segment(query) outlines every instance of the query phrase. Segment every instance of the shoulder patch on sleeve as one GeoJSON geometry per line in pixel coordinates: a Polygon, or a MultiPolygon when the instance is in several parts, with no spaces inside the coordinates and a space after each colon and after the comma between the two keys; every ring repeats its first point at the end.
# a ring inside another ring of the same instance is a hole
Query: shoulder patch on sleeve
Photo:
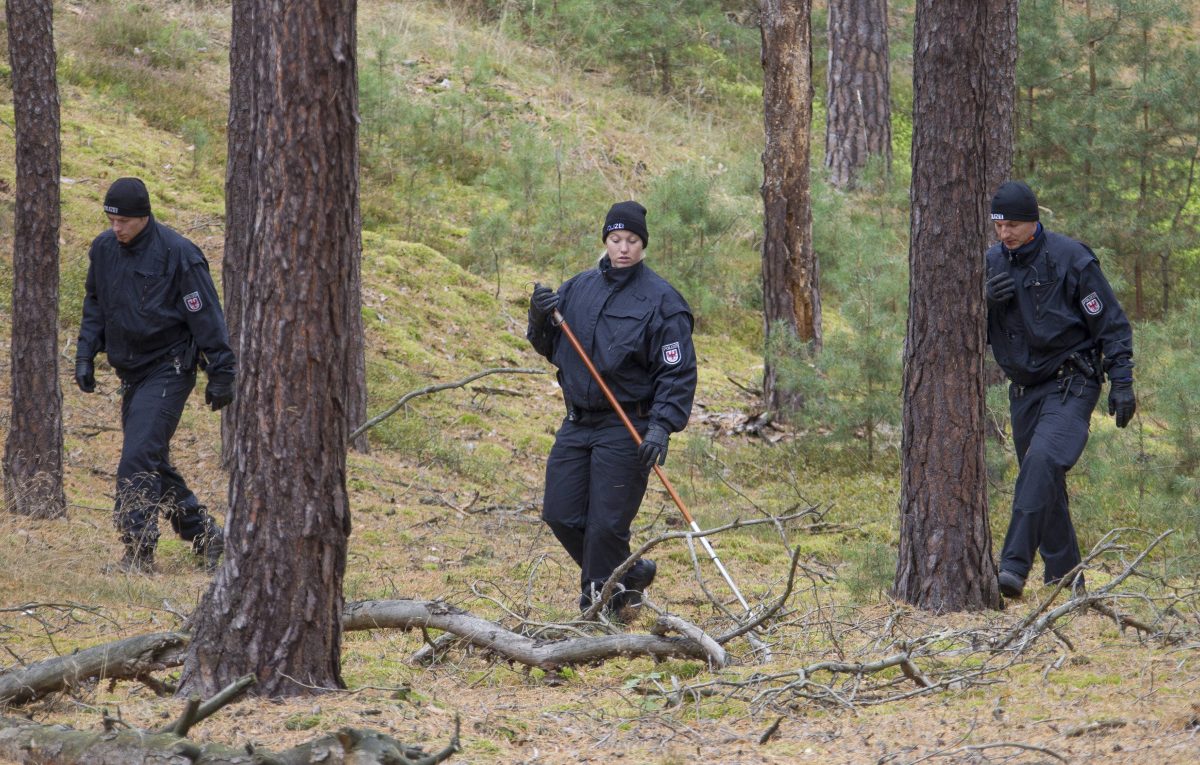
{"type": "Polygon", "coordinates": [[[662,356],[664,363],[671,365],[675,365],[679,364],[682,358],[681,350],[679,342],[673,342],[662,346],[662,356]]]}
{"type": "Polygon", "coordinates": [[[203,307],[203,302],[198,291],[196,291],[184,296],[183,300],[186,308],[189,312],[199,312],[203,307]]]}
{"type": "Polygon", "coordinates": [[[1083,309],[1086,314],[1093,316],[1099,315],[1103,310],[1103,304],[1097,293],[1093,291],[1081,300],[1081,304],[1083,309]]]}

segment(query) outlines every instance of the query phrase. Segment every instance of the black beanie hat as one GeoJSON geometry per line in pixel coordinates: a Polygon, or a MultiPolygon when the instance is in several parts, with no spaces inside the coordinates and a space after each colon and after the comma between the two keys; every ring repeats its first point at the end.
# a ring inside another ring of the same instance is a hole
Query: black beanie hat
{"type": "Polygon", "coordinates": [[[104,212],[115,215],[134,218],[151,216],[151,207],[147,188],[139,178],[118,178],[109,188],[104,199],[104,212]]]}
{"type": "Polygon", "coordinates": [[[991,220],[1027,221],[1039,221],[1039,210],[1035,194],[1028,185],[1020,181],[1008,181],[1000,186],[991,202],[991,220]]]}
{"type": "Polygon", "coordinates": [[[602,233],[602,242],[613,230],[628,230],[638,235],[642,242],[643,247],[648,246],[648,233],[645,219],[646,209],[640,204],[634,201],[626,201],[614,204],[607,213],[602,233]]]}

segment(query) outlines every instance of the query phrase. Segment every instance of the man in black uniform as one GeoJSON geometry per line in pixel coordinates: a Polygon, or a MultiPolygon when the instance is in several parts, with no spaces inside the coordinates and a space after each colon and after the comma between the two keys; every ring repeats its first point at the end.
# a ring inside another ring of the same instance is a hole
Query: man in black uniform
{"type": "MultiPolygon", "coordinates": [[[[652,465],[664,463],[670,434],[682,430],[689,419],[697,381],[696,359],[691,337],[693,321],[689,307],[681,295],[643,262],[648,236],[644,207],[630,200],[612,205],[601,233],[606,249],[597,266],[568,279],[556,292],[538,285],[531,296],[527,337],[536,351],[555,364],[568,410],[548,459],[542,517],[580,569],[580,609],[585,611],[614,569],[630,556],[630,528],[642,500],[652,465]],[[639,449],[579,356],[551,319],[557,307],[643,439],[639,449]]],[[[653,580],[657,569],[652,560],[640,559],[622,581],[624,588],[608,605],[610,614],[640,603],[640,595],[653,580]]]]}
{"type": "Polygon", "coordinates": [[[153,218],[146,186],[137,178],[120,178],[107,191],[103,207],[112,226],[91,243],[82,321],[78,340],[75,379],[82,392],[95,391],[94,355],[103,350],[121,381],[123,448],[117,474],[115,521],[126,549],[119,568],[130,572],[152,573],[154,552],[158,538],[158,513],[160,509],[177,532],[210,569],[216,565],[224,549],[222,531],[170,463],[169,447],[187,399],[195,384],[197,366],[207,371],[206,403],[215,411],[229,404],[234,398],[235,362],[222,312],[204,255],[195,244],[153,218]]]}
{"type": "MultiPolygon", "coordinates": [[[[1014,443],[1019,464],[1011,517],[1000,560],[998,582],[1002,595],[1020,597],[1036,551],[1043,557],[1045,583],[1057,583],[1082,561],[1069,511],[1065,475],[1079,458],[1087,441],[1091,414],[1098,400],[1104,374],[1109,380],[1108,410],[1123,429],[1135,414],[1131,327],[1094,255],[1086,245],[1041,227],[1036,196],[1025,183],[1010,180],[1000,187],[991,202],[991,215],[999,242],[986,252],[986,287],[988,339],[997,362],[1011,381],[1009,394],[1014,443]]],[[[1081,575],[1071,585],[1082,588],[1081,575]]]]}

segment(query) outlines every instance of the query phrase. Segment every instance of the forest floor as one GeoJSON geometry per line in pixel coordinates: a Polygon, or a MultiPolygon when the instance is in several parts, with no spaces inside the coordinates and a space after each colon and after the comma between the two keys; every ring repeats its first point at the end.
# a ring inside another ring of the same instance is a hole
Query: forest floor
{"type": "MultiPolygon", "coordinates": [[[[456,647],[430,667],[407,661],[425,642],[420,631],[349,632],[344,636],[343,673],[348,689],[283,702],[248,698],[195,728],[193,739],[281,749],[344,726],[374,728],[434,752],[448,741],[456,717],[462,718],[462,750],[451,761],[476,763],[683,762],[758,763],[885,763],[948,762],[1195,763],[1200,757],[1200,644],[1195,594],[1182,593],[1154,635],[1144,635],[1092,610],[1077,611],[1019,649],[988,651],[983,644],[1019,624],[1049,592],[1038,586],[1002,613],[933,616],[877,596],[858,603],[840,591],[837,570],[814,557],[784,610],[761,634],[774,651],[770,662],[759,663],[744,638],[730,642],[731,666],[716,670],[696,661],[619,658],[549,673],[456,647]],[[903,649],[938,687],[923,690],[898,671],[853,676],[811,671],[805,684],[800,669],[824,660],[871,663],[903,649]]],[[[347,598],[439,598],[508,626],[573,620],[573,568],[537,519],[541,454],[513,451],[505,473],[520,489],[501,501],[455,489],[461,480],[437,462],[418,463],[394,450],[380,448],[350,459],[354,520],[345,590],[347,598]]],[[[160,544],[159,573],[149,577],[110,572],[120,553],[107,504],[121,441],[112,379],[102,377],[99,395],[84,397],[65,379],[69,518],[42,522],[0,514],[0,642],[9,668],[125,636],[180,628],[210,580],[168,528],[160,544]]],[[[138,682],[88,684],[17,709],[41,721],[97,730],[103,712],[135,727],[154,728],[180,715],[182,700],[159,697],[138,682]]],[[[218,420],[194,396],[174,444],[174,458],[202,498],[220,514],[226,492],[218,457],[218,420]]],[[[748,530],[717,537],[717,547],[755,604],[778,595],[789,557],[781,544],[748,530]]],[[[662,573],[651,592],[657,602],[717,635],[733,623],[701,595],[685,545],[674,541],[657,553],[662,573]]],[[[639,541],[676,527],[661,491],[651,491],[636,529],[639,541]]],[[[536,401],[545,380],[511,378],[503,386],[536,401]]],[[[551,429],[558,415],[539,406],[534,425],[551,429]]],[[[705,584],[728,606],[721,581],[706,569],[705,584]]],[[[645,616],[622,631],[645,632],[652,620],[645,616]]]]}

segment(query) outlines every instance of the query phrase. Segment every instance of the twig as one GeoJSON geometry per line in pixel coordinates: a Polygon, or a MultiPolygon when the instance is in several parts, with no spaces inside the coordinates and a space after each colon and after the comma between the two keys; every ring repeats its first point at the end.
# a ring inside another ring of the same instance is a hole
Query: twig
{"type": "Polygon", "coordinates": [[[450,389],[463,387],[473,381],[492,374],[546,374],[545,369],[519,368],[488,368],[457,381],[429,386],[407,393],[403,396],[393,405],[380,414],[373,417],[353,431],[348,437],[348,441],[353,441],[368,430],[374,427],[400,410],[406,403],[414,398],[450,389]]]}
{"type": "Polygon", "coordinates": [[[644,607],[648,607],[658,615],[658,620],[655,627],[651,630],[652,634],[664,635],[668,631],[674,631],[689,638],[701,646],[708,655],[710,664],[717,669],[722,669],[728,666],[728,655],[722,646],[698,626],[680,617],[667,613],[643,595],[642,600],[644,607]]]}
{"type": "Polygon", "coordinates": [[[920,762],[937,757],[949,756],[962,753],[971,753],[993,748],[1013,748],[1041,753],[1054,758],[1061,762],[1069,762],[1066,758],[1054,751],[1043,747],[1017,742],[996,742],[987,744],[967,745],[951,750],[940,751],[912,761],[906,765],[915,765],[920,762]]]}
{"type": "Polygon", "coordinates": [[[601,589],[599,596],[583,615],[584,620],[593,619],[607,601],[612,597],[620,581],[636,562],[650,550],[663,543],[675,539],[692,539],[711,536],[731,530],[766,524],[771,524],[791,521],[808,515],[814,511],[810,508],[802,511],[784,516],[749,520],[736,519],[730,523],[698,532],[692,531],[668,532],[655,537],[642,545],[614,570],[601,589]]]}
{"type": "Polygon", "coordinates": [[[252,674],[247,674],[234,681],[205,702],[200,703],[198,696],[190,698],[183,714],[179,720],[159,730],[162,733],[174,733],[183,738],[189,729],[210,716],[223,707],[234,701],[250,687],[256,683],[256,676],[252,674]]]}
{"type": "Polygon", "coordinates": [[[784,718],[780,716],[759,736],[758,743],[761,745],[766,744],[770,739],[774,737],[778,731],[781,723],[784,718]]]}

